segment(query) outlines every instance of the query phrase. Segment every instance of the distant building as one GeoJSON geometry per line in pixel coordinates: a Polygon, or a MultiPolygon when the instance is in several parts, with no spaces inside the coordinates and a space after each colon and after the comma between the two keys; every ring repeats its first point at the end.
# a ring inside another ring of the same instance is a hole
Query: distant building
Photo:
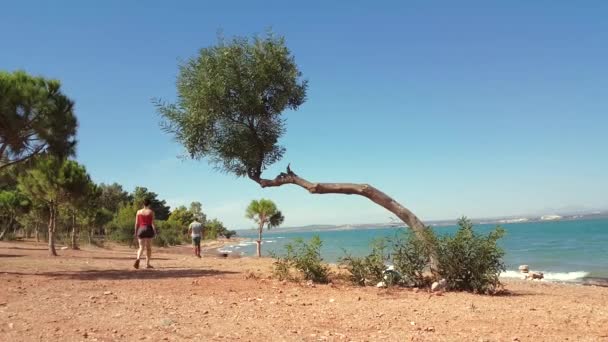
{"type": "Polygon", "coordinates": [[[556,215],[545,215],[541,217],[541,220],[545,221],[558,220],[562,218],[562,216],[556,215]]]}

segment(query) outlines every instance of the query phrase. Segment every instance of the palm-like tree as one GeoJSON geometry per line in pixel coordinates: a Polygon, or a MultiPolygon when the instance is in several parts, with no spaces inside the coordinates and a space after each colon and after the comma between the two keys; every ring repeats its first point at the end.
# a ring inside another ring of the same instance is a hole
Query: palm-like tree
{"type": "Polygon", "coordinates": [[[275,203],[267,199],[262,199],[258,200],[253,200],[249,205],[246,211],[246,217],[255,221],[258,225],[258,231],[259,237],[256,242],[257,246],[257,256],[261,257],[261,250],[262,232],[265,225],[268,229],[276,227],[283,223],[284,217],[281,212],[277,208],[275,203]]]}

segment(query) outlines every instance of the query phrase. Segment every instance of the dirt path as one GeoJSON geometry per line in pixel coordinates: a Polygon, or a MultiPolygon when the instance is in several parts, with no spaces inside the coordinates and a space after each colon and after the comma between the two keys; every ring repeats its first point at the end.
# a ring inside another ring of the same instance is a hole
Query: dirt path
{"type": "Polygon", "coordinates": [[[608,341],[608,288],[538,283],[509,282],[506,287],[512,291],[511,296],[491,297],[452,292],[439,297],[406,289],[388,290],[352,287],[346,284],[309,286],[268,280],[273,265],[268,259],[206,257],[199,259],[192,257],[186,246],[154,251],[154,270],[133,270],[132,265],[134,251],[123,247],[108,249],[89,248],[79,251],[59,250],[60,256],[55,258],[48,257],[43,243],[0,243],[0,341],[179,341],[183,340],[304,341],[330,340],[359,341],[514,341],[608,341]]]}

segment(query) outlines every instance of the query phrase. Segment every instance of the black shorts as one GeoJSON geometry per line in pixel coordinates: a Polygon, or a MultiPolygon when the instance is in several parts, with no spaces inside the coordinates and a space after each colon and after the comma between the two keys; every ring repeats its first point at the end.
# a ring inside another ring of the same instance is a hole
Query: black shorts
{"type": "Polygon", "coordinates": [[[152,238],[156,235],[152,226],[146,226],[144,227],[139,227],[137,231],[137,237],[140,238],[152,238]]]}

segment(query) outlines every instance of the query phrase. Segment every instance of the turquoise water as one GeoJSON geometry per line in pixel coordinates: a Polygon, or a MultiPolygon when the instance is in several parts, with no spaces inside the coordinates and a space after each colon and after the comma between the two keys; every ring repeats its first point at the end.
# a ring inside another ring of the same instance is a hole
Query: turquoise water
{"type": "MultiPolygon", "coordinates": [[[[530,269],[545,272],[545,279],[552,280],[574,281],[578,279],[593,277],[608,278],[608,219],[597,219],[595,220],[581,220],[500,224],[506,231],[505,237],[499,242],[505,251],[505,261],[508,271],[503,276],[518,276],[517,267],[522,264],[530,265],[530,269]]],[[[366,229],[349,230],[325,230],[301,232],[283,232],[264,231],[262,251],[266,256],[270,251],[281,252],[285,244],[299,237],[308,239],[315,235],[319,235],[323,242],[322,255],[327,262],[334,262],[344,254],[344,250],[353,255],[358,256],[366,255],[370,250],[369,243],[376,238],[394,237],[400,228],[384,228],[366,229]]],[[[253,256],[256,248],[252,241],[224,248],[233,253],[253,256]]],[[[489,225],[476,225],[475,230],[480,233],[486,233],[494,228],[495,224],[489,225]]],[[[456,230],[455,226],[434,228],[438,234],[452,233],[456,230]]],[[[253,232],[238,232],[241,237],[257,238],[253,232]]]]}

